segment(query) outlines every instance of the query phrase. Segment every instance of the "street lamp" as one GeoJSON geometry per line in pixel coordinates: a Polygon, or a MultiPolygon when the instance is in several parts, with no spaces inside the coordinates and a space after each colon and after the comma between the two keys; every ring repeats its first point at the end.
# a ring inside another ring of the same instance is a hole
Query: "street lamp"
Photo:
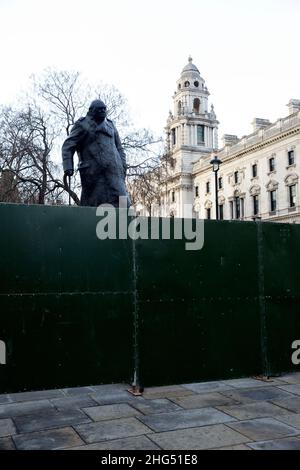
{"type": "Polygon", "coordinates": [[[210,163],[213,167],[213,171],[215,175],[215,195],[216,213],[216,220],[220,219],[219,218],[218,203],[218,173],[220,165],[223,162],[216,156],[210,162],[210,163]]]}

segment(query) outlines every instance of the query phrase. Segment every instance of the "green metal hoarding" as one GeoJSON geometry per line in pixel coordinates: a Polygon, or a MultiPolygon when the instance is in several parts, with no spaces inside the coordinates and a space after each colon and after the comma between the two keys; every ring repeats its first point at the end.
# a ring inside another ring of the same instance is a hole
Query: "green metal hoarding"
{"type": "MultiPolygon", "coordinates": [[[[0,392],[7,392],[106,383],[137,381],[144,386],[238,377],[262,374],[276,374],[288,370],[299,370],[299,365],[291,364],[292,342],[300,337],[299,287],[300,271],[300,226],[274,223],[227,221],[204,221],[204,248],[190,251],[185,249],[186,239],[119,239],[99,240],[96,235],[97,214],[95,208],[0,204],[1,227],[0,339],[6,347],[6,364],[0,364],[0,392]]],[[[171,227],[180,219],[171,219],[171,223],[171,227]]]]}

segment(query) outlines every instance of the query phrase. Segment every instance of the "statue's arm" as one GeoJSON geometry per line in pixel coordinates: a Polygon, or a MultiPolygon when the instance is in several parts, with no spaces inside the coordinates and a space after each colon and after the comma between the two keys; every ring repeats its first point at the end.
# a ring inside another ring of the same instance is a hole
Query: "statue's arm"
{"type": "Polygon", "coordinates": [[[86,135],[86,132],[81,123],[77,121],[72,128],[70,134],[64,142],[62,148],[62,153],[63,167],[64,171],[74,170],[74,164],[73,157],[76,150],[78,146],[86,135]]]}
{"type": "Polygon", "coordinates": [[[126,155],[121,143],[121,141],[117,130],[115,127],[115,140],[116,146],[123,164],[124,176],[126,176],[127,166],[126,159],[126,155]]]}

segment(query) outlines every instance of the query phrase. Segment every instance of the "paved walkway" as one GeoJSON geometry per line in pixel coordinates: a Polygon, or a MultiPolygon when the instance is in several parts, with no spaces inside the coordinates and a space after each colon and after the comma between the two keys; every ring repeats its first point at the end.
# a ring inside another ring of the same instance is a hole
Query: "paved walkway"
{"type": "Polygon", "coordinates": [[[151,388],[146,389],[142,397],[135,397],[127,392],[128,386],[122,384],[93,386],[67,389],[0,395],[0,449],[91,449],[120,450],[225,449],[300,449],[300,372],[286,375],[266,382],[252,378],[151,388]]]}

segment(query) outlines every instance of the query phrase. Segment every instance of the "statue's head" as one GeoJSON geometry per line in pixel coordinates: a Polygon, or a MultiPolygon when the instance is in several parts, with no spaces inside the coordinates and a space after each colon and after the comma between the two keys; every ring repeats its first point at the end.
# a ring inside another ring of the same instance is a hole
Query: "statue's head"
{"type": "Polygon", "coordinates": [[[89,113],[97,122],[101,122],[105,119],[107,110],[106,106],[104,102],[98,99],[99,100],[94,100],[91,104],[89,108],[89,113]]]}

